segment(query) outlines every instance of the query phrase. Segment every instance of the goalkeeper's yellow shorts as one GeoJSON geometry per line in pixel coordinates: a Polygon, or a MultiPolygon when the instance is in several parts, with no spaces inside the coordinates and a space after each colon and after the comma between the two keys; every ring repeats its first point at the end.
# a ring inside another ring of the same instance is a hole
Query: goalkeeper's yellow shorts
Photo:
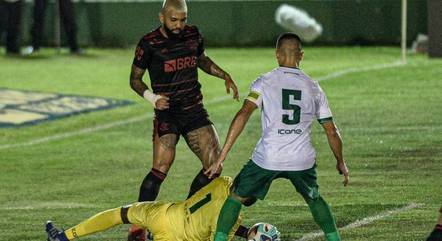
{"type": "Polygon", "coordinates": [[[168,207],[172,205],[172,203],[160,202],[139,202],[130,206],[128,210],[127,217],[129,222],[136,225],[147,229],[154,234],[155,241],[168,241],[172,240],[171,236],[169,235],[170,225],[168,217],[166,215],[166,211],[168,207]]]}

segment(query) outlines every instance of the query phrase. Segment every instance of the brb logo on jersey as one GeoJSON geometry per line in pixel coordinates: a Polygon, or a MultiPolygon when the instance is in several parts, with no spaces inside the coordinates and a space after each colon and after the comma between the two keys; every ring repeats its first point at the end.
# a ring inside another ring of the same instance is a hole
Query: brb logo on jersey
{"type": "Polygon", "coordinates": [[[195,68],[197,63],[197,57],[195,56],[186,56],[188,57],[184,57],[166,61],[164,63],[164,72],[168,73],[173,72],[179,71],[179,70],[191,68],[195,68]]]}

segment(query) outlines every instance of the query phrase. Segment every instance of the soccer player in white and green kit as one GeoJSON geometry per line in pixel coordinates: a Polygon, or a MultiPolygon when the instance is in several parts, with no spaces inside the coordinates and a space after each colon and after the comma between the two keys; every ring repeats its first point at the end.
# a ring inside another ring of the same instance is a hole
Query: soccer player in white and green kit
{"type": "Polygon", "coordinates": [[[232,122],[219,159],[205,172],[210,176],[215,174],[221,166],[235,141],[242,131],[254,109],[261,108],[262,135],[255,148],[250,161],[245,165],[235,179],[233,190],[221,209],[214,240],[219,241],[225,241],[236,221],[243,203],[247,206],[253,204],[258,198],[262,200],[266,195],[273,180],[279,178],[288,178],[308,204],[315,221],[323,231],[328,241],[341,241],[331,210],[319,193],[316,178],[316,162],[315,151],[310,141],[311,125],[317,119],[324,129],[331,149],[337,161],[336,168],[340,174],[344,175],[344,186],[348,184],[349,174],[342,152],[342,142],[338,131],[334,123],[325,94],[317,82],[309,78],[299,67],[303,54],[300,37],[293,33],[285,33],[278,37],[276,48],[276,56],[279,67],[259,77],[252,83],[250,93],[232,122]]]}

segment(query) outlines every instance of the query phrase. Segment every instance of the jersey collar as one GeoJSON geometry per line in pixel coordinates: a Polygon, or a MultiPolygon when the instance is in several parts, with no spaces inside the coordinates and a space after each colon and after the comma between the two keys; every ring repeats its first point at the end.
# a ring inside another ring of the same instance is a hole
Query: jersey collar
{"type": "Polygon", "coordinates": [[[276,69],[286,72],[299,72],[300,70],[301,69],[294,67],[290,67],[280,66],[276,69]]]}

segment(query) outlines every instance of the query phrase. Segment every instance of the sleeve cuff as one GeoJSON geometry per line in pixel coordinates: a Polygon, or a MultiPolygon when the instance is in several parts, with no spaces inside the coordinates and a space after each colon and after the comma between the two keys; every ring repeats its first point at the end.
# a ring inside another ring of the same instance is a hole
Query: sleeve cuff
{"type": "Polygon", "coordinates": [[[321,124],[323,124],[327,122],[333,121],[333,117],[328,117],[326,118],[318,119],[318,122],[321,124]]]}

